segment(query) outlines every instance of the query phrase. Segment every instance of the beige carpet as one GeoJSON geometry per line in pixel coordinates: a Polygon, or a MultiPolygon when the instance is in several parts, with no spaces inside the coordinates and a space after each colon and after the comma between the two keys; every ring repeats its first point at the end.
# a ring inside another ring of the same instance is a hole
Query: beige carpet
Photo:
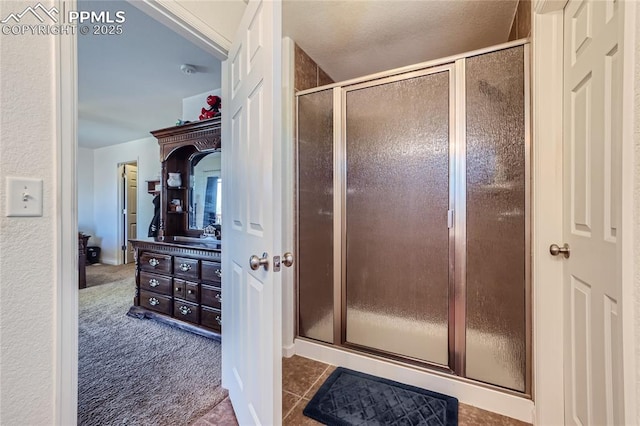
{"type": "Polygon", "coordinates": [[[120,265],[115,265],[99,264],[86,264],[86,282],[88,287],[119,281],[126,278],[135,277],[135,263],[120,265]]]}
{"type": "Polygon", "coordinates": [[[79,290],[78,425],[189,425],[213,408],[227,396],[227,392],[221,387],[221,343],[152,320],[131,318],[126,315],[134,296],[134,276],[131,272],[126,279],[79,290]]]}

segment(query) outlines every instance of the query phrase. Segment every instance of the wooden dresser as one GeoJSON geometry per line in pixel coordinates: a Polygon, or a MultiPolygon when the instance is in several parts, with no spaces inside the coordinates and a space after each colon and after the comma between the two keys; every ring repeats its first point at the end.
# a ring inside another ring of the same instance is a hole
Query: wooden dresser
{"type": "Polygon", "coordinates": [[[160,242],[145,240],[131,240],[135,252],[136,270],[136,289],[133,306],[129,312],[132,316],[158,319],[208,337],[218,337],[221,331],[222,320],[221,307],[222,296],[221,287],[221,250],[212,244],[207,247],[202,244],[160,242]]]}
{"type": "Polygon", "coordinates": [[[221,139],[220,117],[150,132],[158,139],[162,172],[159,185],[153,182],[154,193],[160,192],[160,209],[158,234],[156,238],[131,240],[134,249],[136,266],[136,289],[133,306],[129,312],[130,316],[154,318],[208,337],[220,337],[222,321],[221,302],[221,253],[220,214],[221,198],[217,196],[221,173],[220,159],[221,139]],[[169,179],[169,175],[181,177],[169,179]]]}
{"type": "Polygon", "coordinates": [[[91,236],[80,233],[78,233],[78,270],[79,272],[78,277],[78,281],[79,289],[83,289],[86,288],[86,266],[87,248],[87,244],[90,237],[91,236]]]}

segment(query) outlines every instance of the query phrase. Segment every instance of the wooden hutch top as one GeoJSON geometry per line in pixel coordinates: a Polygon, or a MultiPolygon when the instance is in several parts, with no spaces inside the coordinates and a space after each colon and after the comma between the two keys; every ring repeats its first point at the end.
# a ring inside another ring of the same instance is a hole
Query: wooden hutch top
{"type": "Polygon", "coordinates": [[[214,118],[193,122],[178,126],[152,131],[151,134],[158,139],[160,147],[160,158],[161,162],[165,162],[174,150],[186,145],[193,145],[197,150],[201,152],[213,150],[221,148],[221,117],[219,115],[214,118]]]}

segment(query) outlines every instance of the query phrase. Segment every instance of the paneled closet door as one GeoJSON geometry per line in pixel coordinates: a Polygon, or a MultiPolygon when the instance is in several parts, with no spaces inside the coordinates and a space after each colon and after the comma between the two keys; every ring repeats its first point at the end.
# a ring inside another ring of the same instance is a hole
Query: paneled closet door
{"type": "Polygon", "coordinates": [[[343,256],[346,267],[344,284],[346,325],[345,343],[445,366],[449,365],[449,339],[450,255],[448,219],[450,204],[450,157],[451,121],[450,114],[452,70],[447,66],[345,88],[344,161],[346,173],[343,256]]]}

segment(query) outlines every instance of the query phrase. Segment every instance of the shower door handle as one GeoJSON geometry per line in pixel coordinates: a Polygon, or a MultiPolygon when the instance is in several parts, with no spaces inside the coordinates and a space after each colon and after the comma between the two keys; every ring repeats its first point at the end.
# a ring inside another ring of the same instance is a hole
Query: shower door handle
{"type": "Polygon", "coordinates": [[[554,256],[557,256],[561,254],[566,258],[570,258],[570,249],[569,245],[566,243],[561,247],[556,244],[552,244],[549,249],[550,254],[554,256]]]}

